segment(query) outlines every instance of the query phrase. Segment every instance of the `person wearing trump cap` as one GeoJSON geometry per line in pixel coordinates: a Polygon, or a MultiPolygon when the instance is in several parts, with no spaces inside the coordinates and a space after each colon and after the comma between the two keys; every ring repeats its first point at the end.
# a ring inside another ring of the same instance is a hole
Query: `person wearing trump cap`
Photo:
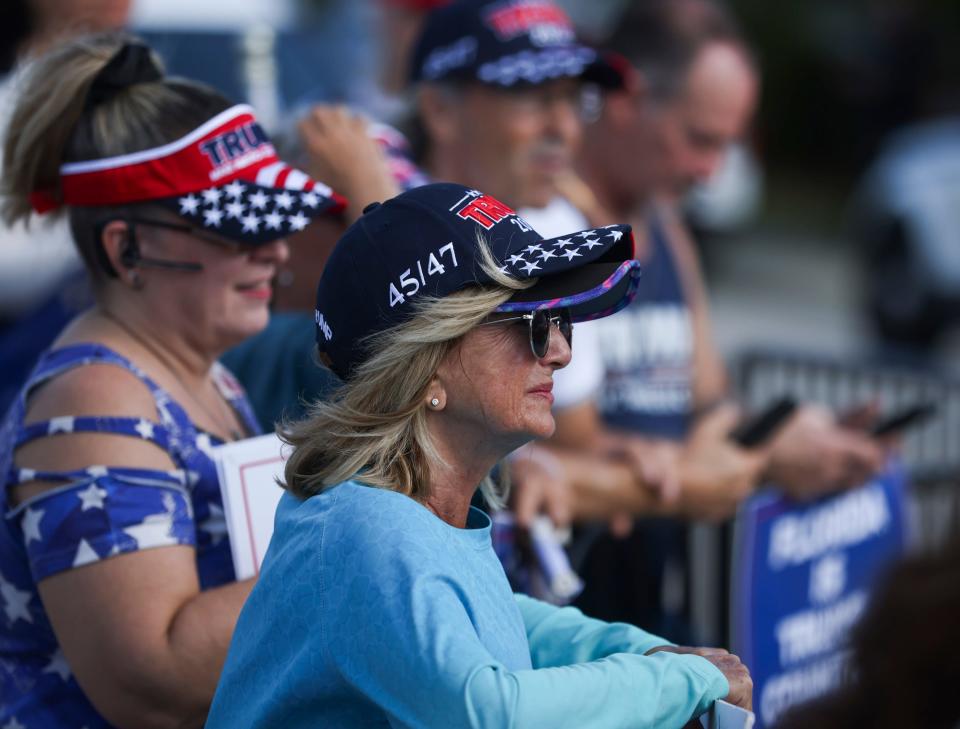
{"type": "MultiPolygon", "coordinates": [[[[584,81],[605,86],[617,82],[617,75],[597,53],[577,40],[571,21],[562,8],[548,0],[457,0],[429,12],[411,54],[409,72],[416,99],[416,119],[410,135],[411,154],[422,169],[410,166],[397,145],[388,143],[403,188],[424,183],[424,178],[454,181],[486,191],[519,210],[547,205],[557,193],[557,180],[571,168],[582,131],[582,88],[584,81]]],[[[566,526],[573,519],[603,518],[602,504],[593,496],[612,482],[633,491],[651,508],[657,508],[656,488],[647,488],[664,476],[652,465],[641,479],[628,466],[585,455],[530,446],[511,457],[511,472],[518,486],[512,506],[519,526],[528,528],[539,510],[547,513],[557,525],[566,526]]]]}
{"type": "Polygon", "coordinates": [[[576,245],[569,237],[544,239],[507,205],[480,191],[452,183],[432,183],[369,207],[338,241],[319,282],[315,315],[318,356],[344,381],[335,394],[281,434],[293,448],[285,468],[285,489],[260,577],[240,615],[206,727],[511,727],[680,728],[720,697],[750,707],[751,682],[745,666],[723,649],[680,648],[631,625],[605,623],[513,593],[491,544],[491,519],[470,503],[478,485],[492,504],[503,500],[488,474],[499,460],[528,441],[552,434],[552,378],[569,362],[574,323],[607,316],[630,303],[640,278],[630,226],[612,225],[579,232],[576,245]]]}
{"type": "Polygon", "coordinates": [[[211,87],[164,75],[151,51],[133,38],[114,34],[83,37],[59,47],[27,68],[6,135],[3,182],[7,222],[24,219],[32,211],[65,213],[91,282],[96,304],[69,324],[39,361],[0,429],[3,521],[0,525],[0,590],[6,613],[0,624],[0,726],[9,727],[201,726],[205,717],[239,610],[253,581],[236,581],[211,447],[259,432],[242,389],[216,359],[223,351],[266,326],[273,273],[288,255],[285,237],[306,227],[314,218],[343,209],[344,201],[322,184],[280,161],[250,106],[233,105],[211,87]]]}

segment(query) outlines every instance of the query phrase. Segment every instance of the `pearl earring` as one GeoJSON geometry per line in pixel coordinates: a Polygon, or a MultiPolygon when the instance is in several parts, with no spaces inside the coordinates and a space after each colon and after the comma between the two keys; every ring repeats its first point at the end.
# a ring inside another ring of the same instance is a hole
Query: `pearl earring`
{"type": "Polygon", "coordinates": [[[440,403],[440,400],[436,397],[435,397],[430,400],[430,403],[431,407],[435,408],[439,407],[440,403]]]}

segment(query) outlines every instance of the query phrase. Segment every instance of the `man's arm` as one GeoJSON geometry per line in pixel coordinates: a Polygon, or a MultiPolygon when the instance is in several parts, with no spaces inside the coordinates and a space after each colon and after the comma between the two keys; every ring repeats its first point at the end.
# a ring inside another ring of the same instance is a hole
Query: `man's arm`
{"type": "MultiPolygon", "coordinates": [[[[862,431],[841,426],[831,412],[822,407],[807,405],[798,411],[771,443],[769,464],[764,475],[794,498],[802,500],[862,484],[882,467],[884,455],[881,445],[862,431]]],[[[694,341],[694,402],[697,410],[704,410],[728,396],[728,380],[722,359],[713,339],[709,310],[709,300],[697,252],[690,235],[673,205],[664,202],[656,207],[666,229],[691,311],[694,341]]]]}

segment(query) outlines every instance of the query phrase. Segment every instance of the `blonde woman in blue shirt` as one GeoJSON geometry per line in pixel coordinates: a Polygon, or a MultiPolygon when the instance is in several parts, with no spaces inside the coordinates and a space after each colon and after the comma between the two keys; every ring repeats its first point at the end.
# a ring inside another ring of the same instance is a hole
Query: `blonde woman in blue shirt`
{"type": "Polygon", "coordinates": [[[529,440],[552,434],[552,374],[569,362],[572,322],[605,316],[630,302],[639,276],[629,226],[611,226],[545,241],[511,210],[490,196],[450,183],[422,186],[367,210],[339,241],[320,280],[315,318],[320,358],[345,382],[331,401],[316,404],[307,419],[290,427],[285,435],[293,447],[274,535],[260,578],[241,614],[207,726],[219,727],[589,727],[598,728],[681,727],[720,697],[749,707],[751,683],[745,666],[724,650],[679,648],[632,625],[604,623],[512,593],[491,545],[489,517],[469,505],[478,483],[494,503],[499,498],[486,476],[500,459],[529,440]]]}

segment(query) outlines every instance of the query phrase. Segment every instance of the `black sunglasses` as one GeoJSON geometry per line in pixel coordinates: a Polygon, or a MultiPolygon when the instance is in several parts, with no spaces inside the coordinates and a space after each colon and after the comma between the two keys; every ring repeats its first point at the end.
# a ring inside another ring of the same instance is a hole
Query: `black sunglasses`
{"type": "Polygon", "coordinates": [[[160,228],[185,233],[191,235],[214,245],[234,251],[245,251],[253,248],[254,246],[246,245],[185,223],[178,223],[134,216],[119,219],[125,220],[129,225],[137,225],[160,228]]]}
{"type": "Polygon", "coordinates": [[[171,230],[191,235],[220,248],[236,253],[252,250],[253,246],[244,245],[184,223],[176,223],[134,216],[116,216],[99,221],[94,225],[95,238],[98,243],[96,253],[102,267],[111,277],[116,277],[117,273],[106,254],[101,242],[104,228],[114,220],[126,223],[128,228],[128,242],[121,255],[121,262],[128,267],[137,265],[197,272],[203,270],[203,265],[195,262],[171,261],[152,258],[141,255],[136,233],[136,226],[147,226],[171,230]]]}
{"type": "Polygon", "coordinates": [[[555,324],[570,348],[572,347],[573,325],[569,309],[565,308],[559,310],[539,309],[533,312],[515,316],[491,320],[482,324],[498,324],[517,321],[529,321],[529,341],[532,352],[537,359],[541,359],[545,357],[549,349],[551,329],[555,324]]]}

